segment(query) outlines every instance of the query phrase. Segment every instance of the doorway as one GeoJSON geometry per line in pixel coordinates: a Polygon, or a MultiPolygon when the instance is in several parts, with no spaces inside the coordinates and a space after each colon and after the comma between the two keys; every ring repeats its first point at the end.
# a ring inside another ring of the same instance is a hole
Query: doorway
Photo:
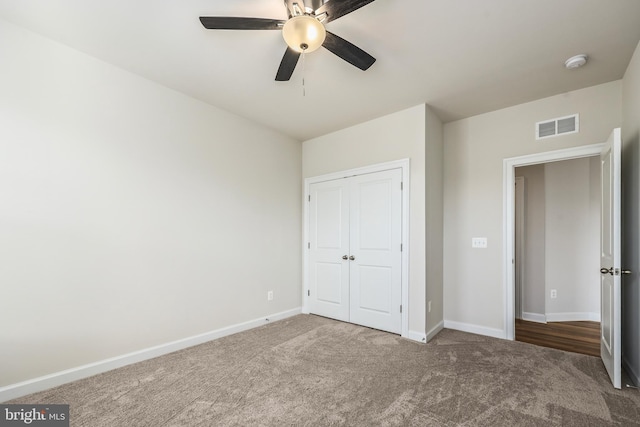
{"type": "Polygon", "coordinates": [[[537,322],[600,321],[600,306],[599,271],[593,266],[599,264],[600,188],[601,190],[599,156],[543,163],[516,168],[515,247],[516,297],[516,307],[521,306],[521,316],[516,315],[524,320],[537,322]]]}
{"type": "MultiPolygon", "coordinates": [[[[515,304],[515,262],[516,254],[515,231],[515,168],[527,166],[595,156],[599,156],[605,144],[590,145],[509,159],[505,160],[503,164],[504,170],[504,222],[505,226],[504,237],[505,256],[504,269],[505,297],[505,313],[506,339],[515,340],[515,319],[516,315],[515,304]]],[[[550,304],[550,292],[545,292],[544,297],[545,305],[544,312],[546,317],[546,305],[550,304]]],[[[522,313],[526,313],[527,307],[525,306],[522,313]]],[[[566,272],[570,273],[570,268],[566,272]]]]}
{"type": "Polygon", "coordinates": [[[504,244],[505,249],[504,270],[505,296],[505,338],[513,340],[515,333],[514,299],[515,289],[514,281],[515,259],[514,216],[515,196],[515,167],[592,156],[600,154],[601,164],[601,181],[602,185],[600,195],[601,210],[600,221],[600,280],[601,300],[600,309],[602,325],[601,330],[601,359],[615,388],[621,388],[621,306],[620,302],[621,288],[621,275],[627,272],[621,268],[621,226],[620,222],[621,202],[621,129],[615,127],[605,143],[507,159],[503,160],[504,244]]]}
{"type": "Polygon", "coordinates": [[[516,168],[515,209],[515,272],[516,340],[569,351],[598,356],[600,348],[599,334],[600,322],[600,292],[599,273],[592,267],[599,262],[600,193],[601,189],[599,156],[593,156],[524,166],[516,168]]]}

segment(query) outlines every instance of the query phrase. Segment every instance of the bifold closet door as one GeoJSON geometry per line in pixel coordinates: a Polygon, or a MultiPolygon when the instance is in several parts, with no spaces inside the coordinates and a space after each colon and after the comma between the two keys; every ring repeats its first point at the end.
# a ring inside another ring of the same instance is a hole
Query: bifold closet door
{"type": "Polygon", "coordinates": [[[310,185],[309,234],[310,240],[309,263],[309,308],[312,313],[396,333],[401,333],[401,278],[402,192],[401,188],[402,174],[400,168],[310,185]]]}

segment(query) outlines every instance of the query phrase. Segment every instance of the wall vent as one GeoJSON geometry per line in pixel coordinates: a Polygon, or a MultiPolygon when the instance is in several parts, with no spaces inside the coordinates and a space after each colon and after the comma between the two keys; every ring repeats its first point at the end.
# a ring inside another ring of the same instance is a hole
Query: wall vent
{"type": "Polygon", "coordinates": [[[579,131],[579,114],[552,119],[536,123],[536,139],[538,140],[567,134],[576,133],[579,131]]]}

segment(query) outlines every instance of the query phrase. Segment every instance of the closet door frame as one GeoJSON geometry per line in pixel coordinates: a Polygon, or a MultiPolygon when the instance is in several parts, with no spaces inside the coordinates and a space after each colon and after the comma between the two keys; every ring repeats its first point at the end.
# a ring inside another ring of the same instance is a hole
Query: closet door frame
{"type": "Polygon", "coordinates": [[[409,158],[378,164],[307,178],[304,180],[303,217],[303,275],[302,292],[303,296],[302,305],[302,313],[309,314],[309,247],[310,237],[309,228],[310,224],[309,217],[309,207],[310,185],[316,183],[395,169],[401,169],[403,186],[402,197],[402,235],[401,286],[402,301],[401,326],[401,337],[409,338],[409,282],[409,214],[410,184],[409,179],[410,165],[409,158]]]}

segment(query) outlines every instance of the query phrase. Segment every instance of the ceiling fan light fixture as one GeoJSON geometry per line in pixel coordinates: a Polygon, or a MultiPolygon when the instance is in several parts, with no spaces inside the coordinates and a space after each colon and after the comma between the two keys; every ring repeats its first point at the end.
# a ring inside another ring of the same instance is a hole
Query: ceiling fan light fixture
{"type": "Polygon", "coordinates": [[[288,46],[293,50],[300,53],[304,52],[309,53],[321,47],[326,37],[326,31],[323,24],[313,17],[308,15],[294,16],[286,22],[283,27],[282,32],[283,37],[288,46]]]}

